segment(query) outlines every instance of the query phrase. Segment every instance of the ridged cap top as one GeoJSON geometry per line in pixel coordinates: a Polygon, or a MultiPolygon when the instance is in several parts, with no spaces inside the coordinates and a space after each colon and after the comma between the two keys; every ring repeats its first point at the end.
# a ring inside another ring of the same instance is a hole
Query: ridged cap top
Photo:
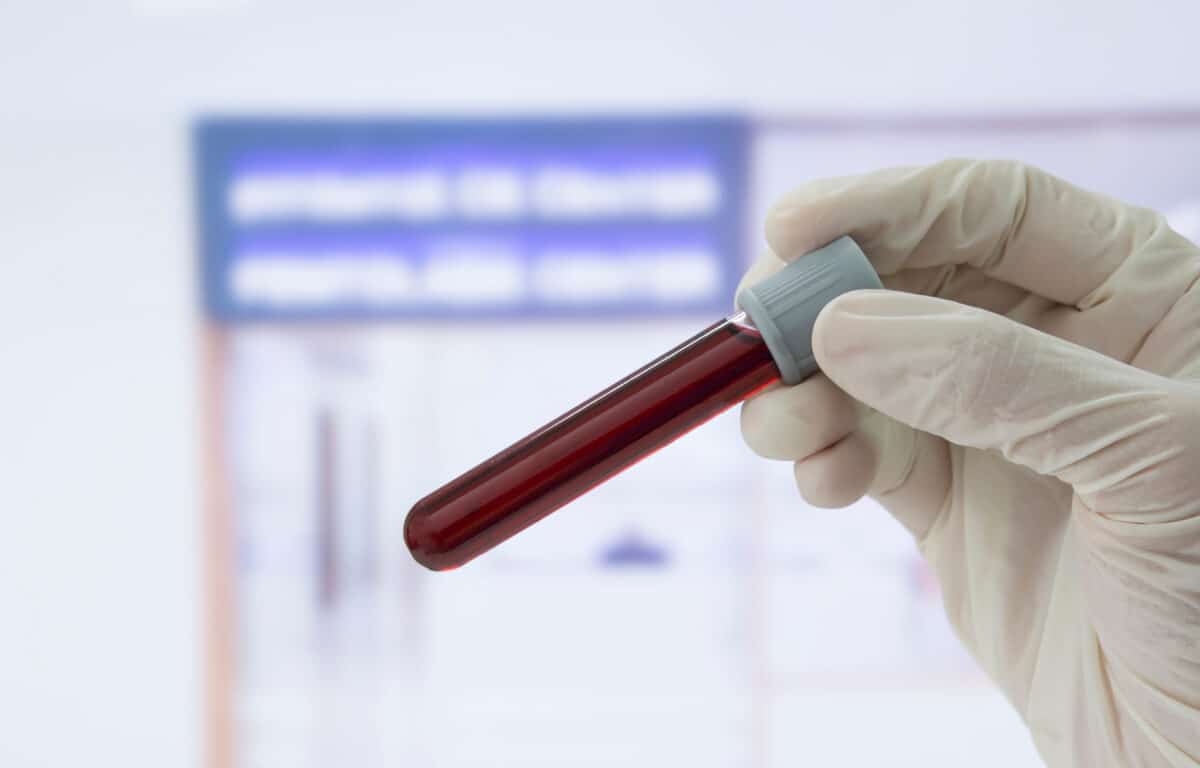
{"type": "Polygon", "coordinates": [[[853,290],[882,288],[880,279],[856,242],[848,236],[844,236],[823,247],[800,257],[776,274],[742,291],[736,299],[761,333],[782,375],[783,383],[797,384],[818,370],[812,351],[812,333],[816,318],[823,307],[839,295],[853,290]]]}

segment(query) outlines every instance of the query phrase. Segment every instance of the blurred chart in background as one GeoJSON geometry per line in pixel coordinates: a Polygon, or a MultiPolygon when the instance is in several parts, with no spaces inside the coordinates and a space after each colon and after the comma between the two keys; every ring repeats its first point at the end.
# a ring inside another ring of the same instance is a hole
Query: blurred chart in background
{"type": "Polygon", "coordinates": [[[1087,186],[1165,211],[1180,231],[1200,236],[1200,121],[1180,116],[882,121],[751,118],[718,115],[588,119],[434,120],[205,120],[195,130],[203,290],[213,343],[211,417],[218,426],[213,496],[226,501],[214,529],[228,546],[213,547],[217,608],[234,637],[214,671],[216,691],[229,702],[228,746],[212,750],[221,766],[520,766],[685,764],[696,766],[839,764],[1033,766],[1037,759],[1007,706],[958,647],[942,615],[937,589],[905,532],[869,501],[837,512],[809,510],[793,491],[789,465],[758,461],[740,442],[736,415],[728,413],[456,573],[430,574],[413,563],[402,545],[402,520],[414,500],[730,311],[736,281],[759,247],[758,222],[771,199],[807,179],[960,156],[1019,157],[1087,186]],[[978,726],[924,741],[914,735],[949,712],[977,711],[978,726]]]}

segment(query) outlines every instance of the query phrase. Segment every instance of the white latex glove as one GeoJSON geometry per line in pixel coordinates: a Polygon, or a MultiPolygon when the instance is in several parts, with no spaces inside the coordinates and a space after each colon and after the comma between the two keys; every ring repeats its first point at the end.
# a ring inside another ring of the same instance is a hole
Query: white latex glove
{"type": "Polygon", "coordinates": [[[797,386],[769,389],[744,405],[742,430],[749,445],[764,457],[794,460],[798,489],[815,506],[843,506],[869,492],[911,531],[940,582],[946,611],[960,638],[1022,715],[1043,758],[1052,766],[1195,766],[1200,764],[1200,286],[1200,251],[1154,213],[1086,192],[1032,168],[1010,163],[953,161],[930,167],[819,182],[790,194],[774,208],[765,226],[771,251],[745,278],[754,281],[844,233],[855,237],[891,290],[847,293],[824,309],[814,331],[815,356],[824,372],[797,386]]]}

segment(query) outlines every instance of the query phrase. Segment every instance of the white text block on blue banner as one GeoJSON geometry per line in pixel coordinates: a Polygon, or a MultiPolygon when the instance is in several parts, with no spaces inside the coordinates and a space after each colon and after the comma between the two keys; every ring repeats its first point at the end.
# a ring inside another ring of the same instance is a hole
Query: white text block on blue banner
{"type": "Polygon", "coordinates": [[[740,273],[748,140],[746,121],[730,116],[473,120],[409,119],[214,119],[201,121],[194,131],[205,307],[219,321],[609,316],[678,314],[727,311],[740,273]]]}

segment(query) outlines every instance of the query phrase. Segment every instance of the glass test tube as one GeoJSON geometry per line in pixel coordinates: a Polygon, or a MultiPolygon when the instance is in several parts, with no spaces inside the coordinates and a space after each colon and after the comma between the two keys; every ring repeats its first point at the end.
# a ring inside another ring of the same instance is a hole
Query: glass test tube
{"type": "Polygon", "coordinates": [[[742,312],[718,322],[419,501],[410,511],[405,524],[405,540],[416,561],[432,570],[456,568],[507,539],[684,434],[779,379],[780,373],[762,336],[742,312]]]}
{"type": "Polygon", "coordinates": [[[863,252],[850,237],[842,237],[795,260],[779,272],[743,290],[737,301],[747,311],[721,320],[604,391],[419,501],[411,510],[405,524],[405,540],[416,561],[434,570],[454,569],[505,540],[658,449],[777,380],[795,385],[817,370],[811,337],[820,310],[837,296],[852,290],[882,288],[881,281],[863,252]]]}

